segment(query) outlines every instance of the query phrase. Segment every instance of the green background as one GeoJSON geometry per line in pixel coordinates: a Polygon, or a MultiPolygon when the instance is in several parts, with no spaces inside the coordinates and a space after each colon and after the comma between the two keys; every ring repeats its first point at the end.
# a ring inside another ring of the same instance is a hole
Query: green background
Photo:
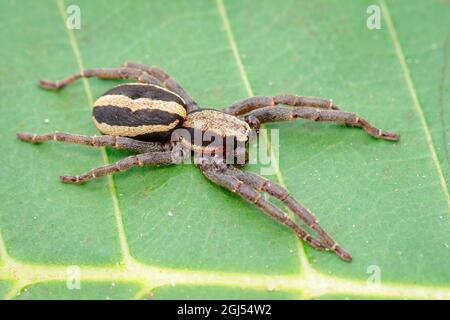
{"type": "Polygon", "coordinates": [[[450,199],[449,80],[450,1],[375,1],[381,10],[381,30],[371,30],[366,27],[367,9],[374,1],[130,1],[1,1],[0,6],[0,109],[0,141],[2,148],[0,179],[0,297],[11,299],[77,299],[264,298],[310,299],[351,298],[450,298],[450,199]],[[355,257],[352,263],[343,263],[336,256],[307,248],[290,232],[236,196],[208,182],[194,166],[132,169],[109,178],[101,178],[81,186],[60,184],[59,174],[76,174],[126,156],[128,152],[52,143],[33,146],[16,140],[16,131],[44,133],[56,130],[82,134],[96,134],[89,114],[93,99],[118,82],[93,79],[78,82],[57,93],[41,90],[35,85],[38,79],[59,79],[84,67],[114,67],[129,59],[162,67],[180,82],[203,107],[221,108],[250,95],[269,95],[285,92],[327,97],[347,110],[356,112],[384,129],[401,132],[400,143],[375,140],[360,130],[339,125],[301,121],[271,124],[268,129],[279,129],[279,149],[272,148],[272,180],[282,182],[294,196],[315,213],[324,227],[355,257]],[[67,5],[76,4],[81,8],[81,30],[66,29],[67,5]],[[75,265],[81,276],[81,289],[70,290],[66,286],[75,265]],[[373,266],[380,271],[381,287],[368,286],[373,266]]]}

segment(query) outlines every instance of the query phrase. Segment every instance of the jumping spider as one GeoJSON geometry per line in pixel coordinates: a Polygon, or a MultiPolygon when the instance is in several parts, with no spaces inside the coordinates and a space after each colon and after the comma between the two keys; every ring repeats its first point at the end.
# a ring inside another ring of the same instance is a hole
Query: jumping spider
{"type": "Polygon", "coordinates": [[[84,136],[58,132],[40,135],[27,133],[17,133],[18,138],[26,142],[39,143],[49,140],[62,141],[93,146],[108,146],[135,151],[137,155],[127,157],[115,163],[93,169],[78,176],[60,176],[63,183],[84,183],[90,179],[125,170],[133,166],[164,165],[179,163],[173,156],[173,151],[180,148],[189,154],[201,152],[202,156],[196,165],[209,180],[237,194],[244,199],[252,203],[265,213],[294,231],[298,236],[312,247],[318,249],[333,250],[342,260],[351,261],[351,255],[338,245],[326,231],[321,227],[312,213],[293,198],[285,188],[256,174],[242,171],[232,163],[224,160],[229,155],[237,156],[241,150],[238,146],[229,148],[227,144],[212,144],[173,134],[178,128],[194,135],[211,135],[222,140],[229,140],[246,145],[251,132],[257,132],[261,124],[274,121],[288,121],[300,118],[315,121],[327,121],[340,122],[361,128],[374,137],[394,141],[399,140],[399,135],[376,128],[356,114],[342,111],[328,99],[300,96],[290,94],[250,97],[221,110],[202,109],[179,84],[161,69],[131,62],[117,68],[88,69],[72,75],[61,81],[39,81],[41,88],[58,90],[82,77],[94,77],[108,79],[131,79],[138,82],[119,85],[108,91],[95,102],[93,109],[93,121],[103,136],[84,136]],[[307,232],[276,206],[262,197],[263,192],[279,200],[319,236],[320,240],[307,232]],[[278,105],[286,105],[292,108],[282,108],[278,105]]]}

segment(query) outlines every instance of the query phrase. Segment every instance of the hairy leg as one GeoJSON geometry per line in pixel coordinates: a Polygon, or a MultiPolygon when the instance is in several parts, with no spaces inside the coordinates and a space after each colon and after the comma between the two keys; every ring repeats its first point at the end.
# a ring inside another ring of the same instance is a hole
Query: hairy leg
{"type": "Polygon", "coordinates": [[[180,84],[163,70],[160,68],[153,66],[148,66],[144,64],[133,62],[127,62],[122,66],[125,67],[141,70],[152,76],[162,83],[161,84],[169,90],[177,94],[183,98],[186,103],[188,112],[199,109],[198,105],[180,84]]]}
{"type": "Polygon", "coordinates": [[[139,166],[141,167],[151,165],[155,166],[173,164],[171,152],[152,152],[150,153],[146,153],[130,156],[112,164],[96,168],[93,169],[83,174],[75,176],[68,175],[64,175],[60,177],[61,181],[67,183],[73,183],[80,184],[88,181],[94,178],[100,177],[106,175],[126,170],[132,167],[139,166]]]}
{"type": "Polygon", "coordinates": [[[144,83],[159,85],[161,84],[159,80],[144,71],[138,69],[122,67],[117,68],[102,68],[86,69],[69,76],[62,80],[52,81],[44,80],[40,80],[39,84],[42,88],[54,90],[58,90],[66,86],[83,77],[89,78],[90,77],[95,77],[103,79],[130,79],[135,80],[139,82],[144,83]]]}
{"type": "Polygon", "coordinates": [[[244,182],[224,173],[221,172],[212,166],[200,165],[201,170],[206,177],[213,182],[237,194],[247,201],[257,206],[260,210],[280,223],[285,225],[295,232],[300,238],[316,249],[324,249],[324,248],[320,241],[315,238],[299,226],[286,214],[277,207],[271,203],[262,198],[262,195],[249,185],[244,182]]]}
{"type": "Polygon", "coordinates": [[[355,113],[347,112],[339,110],[324,110],[306,107],[299,107],[290,109],[284,108],[265,107],[252,111],[245,116],[245,120],[254,122],[256,118],[260,124],[268,122],[285,121],[290,121],[299,118],[315,121],[340,122],[350,125],[360,127],[370,135],[377,138],[394,141],[398,141],[400,137],[399,133],[390,132],[382,130],[374,126],[364,119],[360,117],[355,113]]]}
{"type": "Polygon", "coordinates": [[[234,115],[239,116],[260,108],[269,107],[273,107],[279,105],[286,105],[296,107],[306,106],[324,109],[340,110],[331,100],[315,97],[301,96],[290,94],[280,94],[282,95],[270,96],[256,96],[235,102],[234,104],[226,108],[222,109],[223,112],[234,115]]]}
{"type": "Polygon", "coordinates": [[[250,172],[245,172],[235,167],[229,166],[224,172],[228,174],[260,191],[265,192],[279,200],[305,223],[307,226],[316,231],[327,247],[335,252],[340,257],[344,260],[349,261],[351,260],[351,255],[342,248],[337,243],[319,224],[315,216],[311,212],[310,210],[301,205],[298,201],[293,198],[285,188],[276,183],[250,172]]]}
{"type": "Polygon", "coordinates": [[[109,146],[119,149],[131,150],[140,153],[160,151],[165,151],[164,145],[162,143],[141,141],[129,138],[123,137],[105,135],[99,136],[91,136],[68,134],[70,133],[57,132],[38,135],[24,132],[20,132],[16,134],[20,140],[33,143],[40,143],[51,140],[98,147],[109,146]]]}

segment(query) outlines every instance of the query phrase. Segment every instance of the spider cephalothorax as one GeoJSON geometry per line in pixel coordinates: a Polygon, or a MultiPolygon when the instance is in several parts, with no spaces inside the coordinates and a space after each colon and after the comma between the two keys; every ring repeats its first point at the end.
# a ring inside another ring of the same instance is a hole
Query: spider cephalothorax
{"type": "Polygon", "coordinates": [[[217,110],[207,109],[198,109],[189,113],[182,125],[182,130],[175,130],[173,136],[173,140],[179,140],[184,147],[192,151],[195,155],[204,156],[221,156],[229,163],[242,164],[247,161],[246,152],[247,143],[250,135],[251,129],[248,123],[236,117],[217,110]]]}
{"type": "Polygon", "coordinates": [[[40,135],[27,133],[17,133],[18,139],[38,144],[48,140],[63,141],[94,146],[108,146],[135,151],[136,155],[127,157],[115,163],[93,169],[81,175],[75,176],[61,176],[62,181],[68,183],[82,183],[91,179],[127,169],[134,166],[178,164],[181,158],[174,156],[175,152],[201,154],[200,161],[194,162],[209,180],[235,193],[244,199],[252,203],[265,213],[291,229],[303,240],[316,249],[332,250],[345,261],[351,261],[351,255],[338,245],[320,225],[312,213],[293,198],[285,188],[258,175],[240,170],[234,165],[243,163],[237,161],[245,152],[246,145],[253,132],[257,133],[261,124],[274,121],[287,121],[299,118],[316,121],[327,121],[340,122],[361,128],[374,137],[394,141],[400,139],[398,134],[378,129],[354,113],[342,111],[329,100],[318,98],[285,94],[271,97],[267,96],[253,97],[237,102],[231,106],[220,110],[202,109],[178,83],[159,68],[130,62],[119,68],[105,68],[84,70],[61,81],[40,81],[40,86],[47,89],[59,89],[82,77],[95,77],[107,79],[132,79],[139,82],[120,85],[108,91],[93,104],[93,119],[96,126],[104,135],[91,137],[58,132],[40,135]],[[279,200],[308,227],[317,233],[318,238],[312,235],[298,224],[292,218],[262,196],[263,192],[279,200]],[[278,105],[291,106],[283,109],[278,105]]]}

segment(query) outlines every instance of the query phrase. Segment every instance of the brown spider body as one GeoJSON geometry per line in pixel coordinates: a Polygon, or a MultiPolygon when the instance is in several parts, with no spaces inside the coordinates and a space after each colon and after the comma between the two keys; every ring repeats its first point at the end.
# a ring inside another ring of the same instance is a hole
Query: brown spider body
{"type": "Polygon", "coordinates": [[[219,155],[227,155],[242,154],[241,150],[245,150],[251,129],[248,123],[236,117],[223,112],[212,109],[198,109],[186,114],[186,103],[179,95],[157,85],[141,83],[130,83],[119,85],[107,91],[95,101],[92,115],[95,125],[102,134],[116,136],[127,137],[142,141],[163,142],[176,139],[180,141],[185,148],[198,154],[219,155]],[[177,132],[178,127],[186,130],[177,132]]]}
{"type": "Polygon", "coordinates": [[[196,153],[214,155],[222,154],[231,155],[239,154],[245,150],[251,130],[249,124],[235,116],[230,115],[220,111],[209,109],[199,109],[189,113],[181,126],[188,131],[185,137],[181,132],[181,144],[188,149],[196,153]]]}
{"type": "Polygon", "coordinates": [[[89,180],[137,166],[179,164],[173,153],[179,149],[201,154],[200,162],[196,163],[206,178],[236,194],[257,207],[266,214],[291,229],[296,235],[315,249],[333,251],[343,260],[350,261],[351,257],[319,224],[314,215],[291,196],[285,188],[271,181],[253,173],[243,171],[237,168],[233,161],[244,151],[252,132],[257,132],[261,124],[276,121],[290,121],[299,118],[315,121],[341,122],[353,126],[360,127],[373,137],[395,141],[399,139],[399,134],[379,129],[354,113],[342,111],[329,100],[290,94],[250,97],[220,110],[202,109],[181,86],[161,69],[137,63],[130,62],[119,68],[101,68],[84,70],[60,81],[39,81],[40,86],[47,89],[59,89],[82,77],[96,77],[106,79],[131,79],[140,83],[120,85],[108,91],[95,102],[93,109],[93,120],[99,130],[106,135],[93,137],[57,132],[39,135],[21,132],[17,134],[19,139],[34,143],[39,143],[50,140],[61,141],[100,147],[105,146],[136,151],[136,155],[127,157],[115,163],[96,168],[78,176],[66,175],[60,177],[63,182],[80,184],[89,180]],[[279,208],[263,197],[264,193],[279,200],[310,229],[316,232],[318,237],[313,236],[279,208]],[[291,108],[280,108],[281,104],[291,108]]]}

